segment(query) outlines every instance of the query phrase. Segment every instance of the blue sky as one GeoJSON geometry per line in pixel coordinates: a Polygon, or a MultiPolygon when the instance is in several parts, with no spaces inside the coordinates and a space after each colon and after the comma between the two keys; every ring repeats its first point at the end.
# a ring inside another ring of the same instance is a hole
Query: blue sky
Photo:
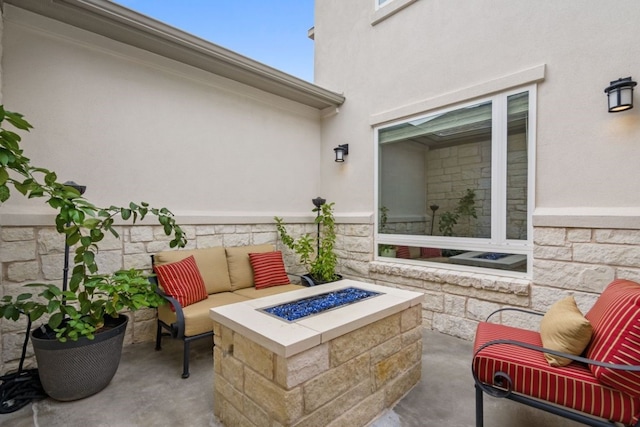
{"type": "Polygon", "coordinates": [[[313,82],[313,41],[307,37],[308,29],[314,26],[314,0],[184,0],[179,2],[166,0],[113,0],[114,2],[248,57],[285,72],[308,81],[313,82]]]}

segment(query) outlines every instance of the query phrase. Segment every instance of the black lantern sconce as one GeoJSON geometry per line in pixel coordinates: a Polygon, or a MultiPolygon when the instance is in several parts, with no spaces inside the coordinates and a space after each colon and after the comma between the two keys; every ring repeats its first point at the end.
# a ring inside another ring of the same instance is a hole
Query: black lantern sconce
{"type": "Polygon", "coordinates": [[[335,157],[335,162],[344,162],[344,156],[348,155],[349,153],[349,144],[342,144],[335,148],[334,147],[335,157]]]}
{"type": "Polygon", "coordinates": [[[633,108],[633,88],[638,84],[632,80],[631,76],[626,78],[622,78],[610,82],[610,86],[604,90],[608,97],[608,112],[612,113],[624,111],[633,108]]]}

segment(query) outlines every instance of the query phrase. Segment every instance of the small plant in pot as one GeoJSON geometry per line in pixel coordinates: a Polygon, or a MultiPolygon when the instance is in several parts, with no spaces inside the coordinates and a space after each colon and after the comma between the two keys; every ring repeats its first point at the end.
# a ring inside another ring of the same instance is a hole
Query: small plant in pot
{"type": "Polygon", "coordinates": [[[32,334],[40,378],[47,394],[59,400],[75,400],[98,392],[110,382],[119,361],[127,318],[121,311],[157,306],[164,302],[142,271],[133,269],[101,275],[96,259],[101,242],[107,233],[119,238],[113,224],[117,216],[134,224],[148,215],[156,217],[167,235],[172,236],[170,247],[183,247],[186,243],[186,236],[169,210],[153,208],[146,203],[131,203],[126,207],[111,206],[106,208],[97,207],[83,197],[77,186],[59,182],[55,172],[32,165],[30,159],[25,157],[20,146],[21,137],[4,125],[6,121],[19,130],[28,131],[32,126],[19,114],[6,111],[0,105],[0,204],[11,197],[11,187],[24,196],[30,198],[44,198],[47,205],[56,211],[55,227],[65,245],[65,249],[74,248],[71,273],[67,284],[66,261],[62,288],[52,283],[32,283],[25,286],[35,290],[14,297],[7,295],[0,300],[0,317],[17,321],[22,314],[28,316],[29,324],[43,317],[47,318],[47,324],[35,329],[32,334]],[[98,360],[88,360],[87,372],[75,359],[85,359],[88,351],[86,346],[96,346],[98,360]],[[103,346],[104,337],[118,334],[114,349],[103,346]],[[115,360],[115,369],[98,366],[101,358],[115,360]],[[70,390],[60,390],[60,385],[70,387],[70,390]],[[72,351],[66,355],[61,355],[60,350],[72,351]]]}
{"type": "Polygon", "coordinates": [[[325,199],[319,197],[312,200],[315,206],[313,210],[317,215],[315,221],[318,230],[315,238],[307,233],[295,239],[288,233],[282,218],[275,216],[277,230],[284,245],[295,252],[298,256],[301,264],[305,266],[307,274],[302,276],[303,284],[310,286],[341,280],[342,276],[336,273],[337,256],[334,250],[336,239],[336,227],[333,211],[334,203],[326,203],[325,199]]]}
{"type": "MultiPolygon", "coordinates": [[[[379,227],[379,233],[383,234],[388,232],[387,227],[388,218],[388,214],[389,208],[383,206],[379,208],[380,212],[379,227]]],[[[389,257],[396,258],[396,246],[388,244],[378,244],[379,251],[379,255],[385,257],[389,257]]]]}

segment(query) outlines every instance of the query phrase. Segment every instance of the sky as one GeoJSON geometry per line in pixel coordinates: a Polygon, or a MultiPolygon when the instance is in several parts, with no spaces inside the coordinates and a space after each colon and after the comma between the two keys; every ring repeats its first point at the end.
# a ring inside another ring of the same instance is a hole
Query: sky
{"type": "Polygon", "coordinates": [[[112,0],[116,3],[238,53],[287,73],[313,83],[314,46],[313,41],[308,38],[308,31],[314,24],[314,0],[183,0],[179,2],[167,0],[112,0]]]}

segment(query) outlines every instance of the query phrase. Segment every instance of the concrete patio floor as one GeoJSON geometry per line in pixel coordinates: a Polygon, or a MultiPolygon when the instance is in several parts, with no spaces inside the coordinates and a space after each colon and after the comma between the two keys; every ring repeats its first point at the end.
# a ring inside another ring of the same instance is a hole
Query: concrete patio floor
{"type": "MultiPolygon", "coordinates": [[[[156,352],[152,343],[136,344],[125,347],[118,372],[108,387],[96,395],[74,402],[59,402],[49,399],[35,402],[11,414],[0,415],[0,425],[16,427],[63,427],[204,426],[216,427],[222,425],[213,417],[213,380],[211,346],[206,340],[192,344],[191,377],[185,380],[181,379],[181,342],[166,339],[162,351],[156,352]]],[[[406,427],[445,426],[471,427],[475,425],[474,389],[470,368],[472,343],[425,329],[423,336],[422,380],[391,410],[385,413],[372,423],[372,427],[406,427]]],[[[485,427],[539,427],[544,426],[567,427],[580,425],[555,416],[502,399],[485,397],[485,427]]]]}

